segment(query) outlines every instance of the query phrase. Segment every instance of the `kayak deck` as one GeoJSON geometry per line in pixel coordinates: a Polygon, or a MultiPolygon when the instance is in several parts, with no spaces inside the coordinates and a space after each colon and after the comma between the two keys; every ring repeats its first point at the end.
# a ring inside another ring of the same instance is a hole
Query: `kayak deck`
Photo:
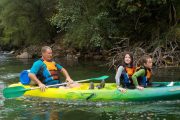
{"type": "MultiPolygon", "coordinates": [[[[25,92],[24,96],[42,97],[49,98],[55,98],[69,100],[82,100],[101,101],[139,101],[158,100],[169,100],[180,99],[180,82],[174,82],[174,85],[170,87],[165,86],[167,85],[171,82],[154,82],[153,85],[155,87],[150,87],[143,89],[145,90],[130,89],[126,89],[128,90],[124,93],[123,93],[118,90],[117,91],[116,84],[114,83],[106,83],[104,88],[100,89],[96,88],[91,90],[89,88],[89,84],[91,83],[82,83],[81,82],[80,87],[70,88],[63,88],[65,87],[57,88],[47,88],[45,92],[41,92],[40,89],[32,90],[25,92]]],[[[23,86],[22,84],[18,83],[19,84],[15,84],[11,85],[11,87],[18,86],[22,86],[26,88],[29,88],[33,86],[23,86]]],[[[95,83],[95,87],[97,85],[99,85],[95,83]]]]}

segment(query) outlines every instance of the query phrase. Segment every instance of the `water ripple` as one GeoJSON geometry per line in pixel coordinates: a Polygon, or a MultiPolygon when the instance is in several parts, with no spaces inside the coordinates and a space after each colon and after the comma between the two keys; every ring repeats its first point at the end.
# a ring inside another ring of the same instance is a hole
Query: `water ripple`
{"type": "Polygon", "coordinates": [[[19,77],[19,73],[8,73],[4,75],[0,75],[0,79],[9,79],[7,80],[19,77]]]}

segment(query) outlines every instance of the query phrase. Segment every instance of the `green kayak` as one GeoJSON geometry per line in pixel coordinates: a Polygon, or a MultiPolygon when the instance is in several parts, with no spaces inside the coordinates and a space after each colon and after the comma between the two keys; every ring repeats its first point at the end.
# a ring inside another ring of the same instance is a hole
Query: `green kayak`
{"type": "MultiPolygon", "coordinates": [[[[64,87],[60,88],[48,88],[45,92],[41,92],[40,89],[38,89],[27,91],[24,94],[24,96],[40,97],[47,98],[52,98],[68,100],[81,100],[100,101],[141,101],[160,100],[175,100],[180,99],[180,82],[173,82],[173,84],[169,82],[153,82],[152,87],[149,87],[142,90],[134,89],[126,89],[128,90],[124,93],[123,93],[118,90],[117,91],[116,84],[114,83],[106,83],[104,88],[100,89],[96,88],[91,90],[89,90],[89,83],[81,83],[79,88],[65,88],[64,87]]],[[[33,87],[27,85],[25,86],[19,83],[15,84],[10,85],[10,87],[21,86],[25,87],[23,88],[28,88],[33,87]]]]}

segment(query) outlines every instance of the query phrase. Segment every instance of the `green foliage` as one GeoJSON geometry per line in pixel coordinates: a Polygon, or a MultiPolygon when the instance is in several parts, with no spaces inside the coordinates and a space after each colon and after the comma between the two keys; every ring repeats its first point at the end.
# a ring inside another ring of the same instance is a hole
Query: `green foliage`
{"type": "Polygon", "coordinates": [[[52,23],[61,29],[61,30],[66,32],[65,43],[74,47],[85,48],[90,48],[103,47],[104,41],[105,43],[107,39],[106,39],[108,34],[106,34],[107,30],[106,29],[109,23],[108,16],[108,11],[107,13],[103,4],[106,1],[96,0],[98,1],[85,0],[59,0],[58,12],[52,19],[52,23]]]}
{"type": "Polygon", "coordinates": [[[178,24],[180,13],[180,2],[177,0],[0,0],[0,45],[4,44],[5,45],[18,46],[34,44],[42,42],[53,42],[52,39],[56,33],[62,33],[65,35],[64,39],[64,43],[68,46],[81,49],[88,49],[92,50],[97,48],[108,49],[112,48],[115,42],[121,41],[121,38],[129,38],[130,45],[142,42],[151,48],[166,44],[167,38],[170,40],[175,40],[175,36],[179,41],[179,22],[178,24]]]}
{"type": "Polygon", "coordinates": [[[0,37],[1,35],[0,42],[1,45],[6,45],[18,47],[27,46],[27,45],[39,43],[45,40],[52,39],[54,32],[54,30],[50,23],[48,19],[51,17],[55,10],[55,5],[56,1],[54,0],[1,0],[0,3],[1,8],[0,11],[0,37]]]}
{"type": "MultiPolygon", "coordinates": [[[[131,45],[140,41],[146,41],[147,44],[152,43],[157,40],[162,38],[162,43],[165,43],[165,33],[169,32],[170,27],[175,25],[173,21],[170,21],[170,12],[172,18],[175,11],[170,10],[172,6],[176,8],[180,4],[175,0],[112,0],[58,0],[59,2],[57,8],[58,12],[51,20],[52,24],[57,26],[60,30],[66,32],[65,38],[65,42],[68,46],[71,45],[74,47],[85,48],[94,48],[98,47],[103,48],[111,48],[114,42],[118,42],[120,39],[125,37],[130,38],[131,45]]],[[[155,47],[161,44],[161,43],[156,42],[155,47]]]]}

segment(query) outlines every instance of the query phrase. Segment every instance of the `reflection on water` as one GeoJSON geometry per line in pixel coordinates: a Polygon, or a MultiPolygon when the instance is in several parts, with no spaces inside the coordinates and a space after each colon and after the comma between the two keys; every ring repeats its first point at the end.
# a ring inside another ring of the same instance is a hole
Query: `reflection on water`
{"type": "MultiPolygon", "coordinates": [[[[20,72],[25,69],[29,69],[32,64],[34,60],[28,60],[26,59],[18,60],[10,56],[0,55],[0,120],[35,120],[96,120],[132,120],[136,119],[149,120],[179,120],[180,116],[180,100],[174,101],[168,101],[146,102],[102,102],[104,101],[99,102],[81,101],[65,101],[57,99],[33,98],[26,98],[22,97],[17,99],[4,99],[2,95],[2,91],[5,86],[19,81],[19,76],[18,78],[20,72]]],[[[102,67],[102,61],[80,61],[82,62],[76,61],[74,62],[61,59],[57,59],[58,62],[67,69],[74,80],[78,80],[83,79],[105,75],[109,75],[111,77],[105,82],[114,82],[115,71],[113,70],[108,71],[108,67],[102,67]]],[[[168,68],[164,69],[158,69],[154,70],[154,74],[153,81],[180,81],[180,68],[168,68]]],[[[64,79],[62,76],[62,80],[64,79]]]]}
{"type": "Polygon", "coordinates": [[[3,82],[1,80],[0,82],[0,107],[4,105],[4,100],[5,100],[2,94],[2,91],[5,87],[3,82]]]}
{"type": "Polygon", "coordinates": [[[17,78],[19,77],[19,73],[6,73],[8,74],[0,75],[0,79],[3,80],[1,79],[7,80],[17,78]]]}
{"type": "Polygon", "coordinates": [[[83,102],[85,101],[78,102],[81,104],[74,104],[73,102],[69,101],[63,102],[65,103],[57,101],[59,100],[42,99],[44,100],[38,99],[23,99],[19,100],[7,100],[6,99],[3,110],[2,109],[0,115],[6,120],[14,118],[15,119],[23,119],[44,120],[57,120],[55,119],[64,120],[82,120],[86,119],[91,120],[111,120],[130,119],[128,120],[135,119],[157,119],[161,120],[166,119],[177,120],[180,116],[180,101],[164,101],[140,103],[133,103],[129,102],[129,103],[118,102],[114,103],[109,102],[107,103],[103,102],[102,101],[100,106],[99,107],[99,103],[93,102],[94,103],[83,102]]]}
{"type": "Polygon", "coordinates": [[[158,81],[180,81],[180,67],[175,67],[177,68],[163,68],[154,70],[154,73],[153,80],[158,81]]]}

